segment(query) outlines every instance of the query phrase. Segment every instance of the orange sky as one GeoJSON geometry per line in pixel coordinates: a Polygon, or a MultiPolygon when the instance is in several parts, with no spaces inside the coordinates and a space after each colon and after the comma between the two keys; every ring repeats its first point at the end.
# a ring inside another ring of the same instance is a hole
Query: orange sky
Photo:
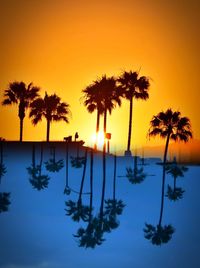
{"type": "MultiPolygon", "coordinates": [[[[146,140],[149,122],[153,115],[169,107],[180,110],[184,116],[188,116],[191,120],[195,138],[200,138],[199,117],[199,84],[197,80],[199,71],[199,20],[200,2],[196,0],[141,1],[125,0],[105,1],[29,0],[0,0],[0,55],[0,88],[1,98],[9,82],[16,81],[32,82],[36,85],[41,87],[41,96],[46,90],[50,93],[56,93],[71,105],[72,117],[68,126],[64,122],[52,124],[50,138],[56,140],[61,139],[65,136],[79,132],[81,137],[91,146],[91,137],[96,125],[96,115],[88,114],[85,108],[80,102],[81,90],[99,76],[103,74],[112,75],[118,75],[124,70],[140,70],[141,75],[151,76],[150,97],[148,101],[138,101],[134,103],[133,116],[133,131],[132,144],[133,148],[149,144],[146,140]]],[[[112,116],[108,118],[108,131],[112,132],[112,144],[117,150],[126,147],[128,127],[128,103],[124,100],[122,108],[114,110],[112,116]]],[[[0,136],[9,139],[19,139],[19,121],[17,115],[17,107],[0,107],[0,136]]],[[[46,136],[46,122],[44,121],[33,128],[27,116],[25,120],[24,133],[24,140],[44,140],[46,136]]]]}

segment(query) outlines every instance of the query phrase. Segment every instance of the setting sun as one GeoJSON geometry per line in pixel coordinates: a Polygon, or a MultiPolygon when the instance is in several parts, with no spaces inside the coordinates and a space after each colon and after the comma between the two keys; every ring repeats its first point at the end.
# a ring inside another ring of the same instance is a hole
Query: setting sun
{"type": "Polygon", "coordinates": [[[92,139],[91,137],[93,145],[96,143],[97,145],[97,149],[101,149],[100,150],[103,148],[104,140],[104,133],[103,131],[99,131],[98,134],[94,133],[92,135],[92,139]]]}

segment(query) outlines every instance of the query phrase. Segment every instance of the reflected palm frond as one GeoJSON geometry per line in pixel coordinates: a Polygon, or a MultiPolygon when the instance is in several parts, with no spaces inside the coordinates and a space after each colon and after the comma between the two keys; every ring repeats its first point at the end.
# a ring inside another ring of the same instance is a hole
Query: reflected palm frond
{"type": "Polygon", "coordinates": [[[173,225],[166,225],[162,226],[158,224],[156,227],[150,224],[145,223],[145,228],[143,229],[144,233],[144,237],[149,240],[150,240],[153,245],[160,245],[164,243],[168,243],[171,239],[173,234],[175,231],[175,229],[171,226],[173,225]]]}
{"type": "Polygon", "coordinates": [[[10,199],[10,193],[4,192],[2,193],[0,193],[0,213],[8,211],[8,208],[11,203],[9,199],[10,199]]]}
{"type": "Polygon", "coordinates": [[[90,212],[90,207],[85,205],[83,205],[81,201],[75,202],[71,200],[69,200],[65,202],[67,208],[65,209],[66,213],[67,216],[71,216],[71,217],[75,222],[79,222],[80,220],[87,221],[89,220],[90,212]]]}
{"type": "Polygon", "coordinates": [[[176,201],[183,198],[183,194],[185,191],[180,187],[173,188],[168,185],[168,187],[167,192],[165,196],[169,198],[168,199],[172,201],[176,201]]]}
{"type": "Polygon", "coordinates": [[[131,182],[133,184],[138,184],[142,182],[143,182],[147,175],[146,172],[145,174],[143,168],[137,169],[139,168],[134,168],[132,169],[131,167],[127,167],[129,168],[126,168],[126,177],[128,178],[129,182],[131,182]]]}
{"type": "Polygon", "coordinates": [[[54,161],[56,160],[54,159],[49,159],[49,161],[45,162],[45,166],[48,171],[53,172],[59,172],[61,168],[62,169],[64,167],[64,163],[63,160],[54,161]]]}
{"type": "Polygon", "coordinates": [[[70,159],[71,157],[71,163],[72,167],[79,168],[81,168],[85,163],[85,157],[79,157],[81,156],[72,157],[71,155],[70,159]]]}

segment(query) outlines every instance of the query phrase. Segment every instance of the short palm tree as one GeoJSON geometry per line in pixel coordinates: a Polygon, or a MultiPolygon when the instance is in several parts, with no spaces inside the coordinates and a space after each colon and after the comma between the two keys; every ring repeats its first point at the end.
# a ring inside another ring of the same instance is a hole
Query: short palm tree
{"type": "Polygon", "coordinates": [[[133,99],[138,99],[145,100],[149,98],[148,90],[150,85],[149,80],[147,77],[143,76],[139,77],[139,73],[131,71],[127,72],[125,71],[118,79],[118,81],[121,87],[124,91],[124,92],[123,96],[130,102],[129,115],[129,125],[128,136],[127,151],[124,153],[127,155],[131,155],[131,149],[130,151],[131,145],[132,123],[132,117],[133,103],[133,99]]]}
{"type": "Polygon", "coordinates": [[[152,118],[150,125],[149,136],[159,136],[162,138],[166,138],[166,142],[163,161],[163,170],[162,185],[161,204],[159,221],[157,227],[155,227],[150,224],[146,224],[146,229],[144,229],[145,234],[145,238],[150,239],[153,244],[159,245],[162,243],[166,243],[170,240],[173,233],[175,229],[170,225],[162,227],[161,222],[162,224],[162,219],[164,204],[165,179],[166,168],[166,164],[168,148],[170,139],[176,141],[182,141],[187,142],[192,136],[191,126],[190,121],[187,117],[181,117],[181,113],[177,111],[173,112],[170,108],[165,112],[161,112],[152,118]]]}
{"type": "Polygon", "coordinates": [[[47,123],[47,127],[46,140],[49,141],[50,131],[50,124],[54,121],[64,121],[69,124],[69,116],[71,113],[69,108],[69,104],[65,103],[66,102],[61,102],[61,98],[56,95],[57,94],[49,95],[46,92],[44,98],[38,98],[31,103],[30,108],[31,106],[31,110],[29,116],[31,119],[32,117],[32,122],[35,126],[39,121],[41,121],[43,116],[46,119],[47,123]]]}
{"type": "Polygon", "coordinates": [[[39,96],[38,93],[40,89],[39,87],[35,87],[32,83],[28,84],[28,86],[23,82],[13,82],[9,84],[8,89],[6,89],[4,93],[4,97],[5,97],[2,103],[4,105],[8,105],[17,104],[18,106],[18,116],[20,120],[20,141],[24,140],[23,139],[23,121],[25,117],[25,113],[28,108],[30,104],[35,98],[39,96]]]}

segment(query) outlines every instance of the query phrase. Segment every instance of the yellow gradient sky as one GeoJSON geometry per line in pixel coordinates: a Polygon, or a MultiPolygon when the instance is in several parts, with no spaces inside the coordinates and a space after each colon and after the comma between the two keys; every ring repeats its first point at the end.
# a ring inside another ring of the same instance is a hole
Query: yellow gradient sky
{"type": "MultiPolygon", "coordinates": [[[[138,147],[149,144],[146,139],[150,119],[155,114],[170,107],[179,110],[191,119],[195,138],[200,138],[199,117],[199,85],[198,81],[200,68],[199,49],[199,20],[200,2],[196,0],[141,1],[127,0],[104,1],[30,0],[0,0],[0,91],[2,100],[3,92],[9,82],[16,81],[32,82],[41,88],[42,97],[45,91],[58,94],[62,99],[70,104],[72,113],[72,118],[69,125],[62,123],[54,123],[51,129],[50,138],[54,140],[61,140],[65,136],[79,132],[81,137],[91,146],[91,137],[96,125],[96,114],[88,114],[85,108],[80,102],[81,90],[102,74],[113,75],[118,75],[124,70],[140,70],[141,75],[151,76],[150,98],[147,102],[141,101],[134,102],[132,148],[138,147]]],[[[108,131],[112,133],[112,145],[117,149],[126,148],[128,124],[128,102],[124,100],[122,108],[114,110],[112,116],[108,118],[108,131]]],[[[17,140],[19,136],[19,123],[16,106],[8,107],[0,106],[0,137],[17,140]]],[[[46,136],[46,122],[44,121],[34,128],[27,116],[25,120],[24,133],[24,140],[44,140],[46,136]]],[[[152,144],[158,144],[155,140],[152,144]]]]}

